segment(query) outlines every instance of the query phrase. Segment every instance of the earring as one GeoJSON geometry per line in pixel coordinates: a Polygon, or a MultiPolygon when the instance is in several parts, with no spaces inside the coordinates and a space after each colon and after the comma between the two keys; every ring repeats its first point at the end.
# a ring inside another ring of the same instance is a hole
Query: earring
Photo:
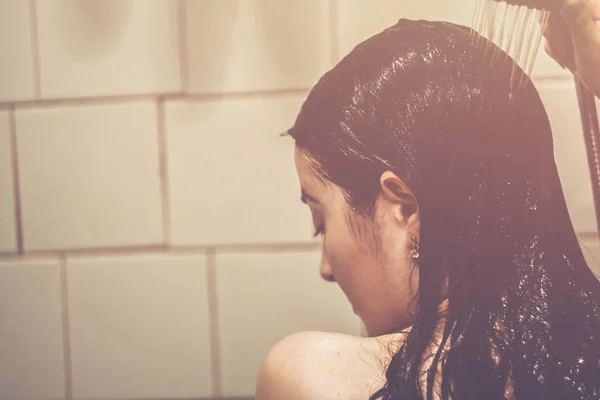
{"type": "Polygon", "coordinates": [[[419,257],[419,244],[418,244],[416,235],[411,235],[411,239],[410,237],[411,243],[410,254],[413,259],[418,259],[419,257]]]}

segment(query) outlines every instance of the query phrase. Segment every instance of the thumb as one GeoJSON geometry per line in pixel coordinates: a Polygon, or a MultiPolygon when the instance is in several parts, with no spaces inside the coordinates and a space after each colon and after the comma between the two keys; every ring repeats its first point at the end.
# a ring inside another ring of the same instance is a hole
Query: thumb
{"type": "Polygon", "coordinates": [[[600,0],[565,0],[561,12],[563,17],[571,32],[573,40],[580,43],[595,42],[600,44],[600,0]]]}

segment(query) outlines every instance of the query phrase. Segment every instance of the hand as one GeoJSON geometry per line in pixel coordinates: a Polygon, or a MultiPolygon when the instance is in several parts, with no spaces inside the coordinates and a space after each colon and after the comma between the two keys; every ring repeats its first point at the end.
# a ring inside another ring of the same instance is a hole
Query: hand
{"type": "Polygon", "coordinates": [[[600,97],[600,0],[566,0],[561,10],[552,13],[544,33],[546,40],[546,52],[564,68],[567,68],[580,79],[587,88],[598,97],[600,97]]]}

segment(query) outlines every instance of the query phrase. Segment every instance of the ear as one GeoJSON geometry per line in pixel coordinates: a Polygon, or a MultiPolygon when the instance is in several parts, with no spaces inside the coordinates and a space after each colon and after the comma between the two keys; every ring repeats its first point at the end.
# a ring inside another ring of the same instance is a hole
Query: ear
{"type": "Polygon", "coordinates": [[[400,211],[397,216],[397,218],[402,219],[405,223],[409,224],[411,228],[418,230],[419,221],[418,216],[418,206],[416,198],[408,186],[394,173],[390,171],[386,171],[381,175],[380,180],[381,193],[383,198],[392,205],[398,205],[400,211]]]}

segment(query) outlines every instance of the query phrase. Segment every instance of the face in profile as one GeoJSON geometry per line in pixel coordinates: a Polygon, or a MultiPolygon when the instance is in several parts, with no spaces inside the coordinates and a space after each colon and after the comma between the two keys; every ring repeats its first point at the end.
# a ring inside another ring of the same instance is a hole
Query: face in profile
{"type": "Polygon", "coordinates": [[[600,348],[594,332],[600,331],[598,281],[587,266],[570,219],[554,157],[554,147],[550,122],[534,84],[510,58],[497,51],[484,37],[476,37],[481,45],[473,46],[470,29],[444,22],[399,20],[396,24],[358,45],[318,81],[306,99],[292,127],[285,132],[295,140],[297,173],[316,228],[323,236],[322,276],[338,284],[372,337],[410,327],[403,342],[387,368],[387,385],[376,398],[420,398],[445,392],[455,398],[505,398],[509,387],[515,394],[509,398],[598,398],[600,348]],[[411,259],[411,239],[416,235],[420,258],[411,259]],[[442,358],[430,358],[432,349],[442,358]],[[414,385],[424,379],[427,387],[414,385]]]}
{"type": "Polygon", "coordinates": [[[310,156],[296,146],[295,162],[302,193],[302,200],[310,209],[316,235],[322,235],[323,241],[320,275],[327,281],[337,283],[347,297],[354,311],[364,323],[370,336],[378,336],[410,325],[416,305],[413,301],[418,285],[418,274],[411,246],[411,237],[418,237],[419,222],[418,211],[406,216],[406,198],[397,194],[404,184],[393,173],[385,173],[381,179],[382,190],[377,199],[373,216],[363,216],[351,209],[342,190],[334,184],[323,179],[312,166],[310,156]]]}

